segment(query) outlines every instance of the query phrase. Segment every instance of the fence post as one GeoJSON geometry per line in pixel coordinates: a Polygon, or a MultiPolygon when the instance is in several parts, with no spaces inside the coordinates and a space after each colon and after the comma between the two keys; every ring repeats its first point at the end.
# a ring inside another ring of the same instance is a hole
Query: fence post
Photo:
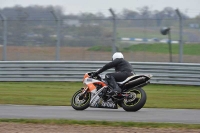
{"type": "Polygon", "coordinates": [[[180,35],[179,40],[179,62],[182,63],[183,61],[183,56],[182,58],[183,52],[183,36],[182,38],[183,32],[183,28],[182,17],[180,12],[179,9],[176,9],[176,12],[179,17],[179,29],[180,27],[179,32],[179,37],[180,35]]]}
{"type": "Polygon", "coordinates": [[[1,13],[0,14],[1,19],[2,17],[3,25],[3,61],[6,61],[7,59],[7,20],[5,16],[1,13]]]}
{"type": "Polygon", "coordinates": [[[56,52],[56,59],[57,61],[60,60],[60,35],[61,37],[60,30],[61,24],[60,17],[57,15],[56,14],[54,11],[51,11],[51,12],[53,15],[55,19],[57,26],[57,39],[56,52]]]}
{"type": "Polygon", "coordinates": [[[110,8],[109,10],[112,15],[113,19],[113,38],[112,51],[113,55],[117,50],[116,49],[116,16],[113,10],[110,8]]]}

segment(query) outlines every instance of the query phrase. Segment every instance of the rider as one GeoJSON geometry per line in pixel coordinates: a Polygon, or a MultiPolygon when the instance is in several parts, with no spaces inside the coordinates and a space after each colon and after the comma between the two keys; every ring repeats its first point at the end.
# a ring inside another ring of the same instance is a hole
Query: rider
{"type": "Polygon", "coordinates": [[[121,92],[121,89],[116,82],[121,82],[123,81],[128,77],[133,75],[133,68],[131,64],[127,61],[124,58],[123,54],[121,52],[117,52],[113,54],[112,58],[112,62],[110,62],[106,64],[100,69],[98,71],[94,72],[93,77],[94,77],[103,72],[111,68],[115,68],[115,72],[113,73],[109,73],[105,75],[105,78],[108,83],[108,85],[112,87],[112,91],[110,93],[111,95],[116,94],[121,92]]]}

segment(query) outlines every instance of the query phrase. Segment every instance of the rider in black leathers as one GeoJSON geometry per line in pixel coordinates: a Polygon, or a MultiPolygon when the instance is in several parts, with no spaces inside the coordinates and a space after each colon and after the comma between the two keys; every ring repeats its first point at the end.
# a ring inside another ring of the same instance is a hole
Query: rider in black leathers
{"type": "Polygon", "coordinates": [[[103,66],[103,67],[93,74],[93,76],[95,76],[111,68],[115,68],[115,73],[110,73],[106,74],[105,78],[108,83],[109,86],[112,87],[112,92],[109,93],[112,94],[116,94],[121,92],[121,89],[116,82],[120,82],[125,80],[127,77],[132,76],[134,72],[133,73],[133,68],[131,64],[125,60],[124,61],[124,57],[122,53],[121,52],[117,52],[115,53],[114,53],[112,58],[112,62],[110,62],[103,66]]]}

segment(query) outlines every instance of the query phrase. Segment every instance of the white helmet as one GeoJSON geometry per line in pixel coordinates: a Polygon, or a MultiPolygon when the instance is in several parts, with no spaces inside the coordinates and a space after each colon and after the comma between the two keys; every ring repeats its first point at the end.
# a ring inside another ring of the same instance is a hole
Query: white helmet
{"type": "Polygon", "coordinates": [[[115,60],[117,58],[124,58],[123,54],[121,52],[117,52],[113,54],[112,59],[113,60],[115,60]]]}

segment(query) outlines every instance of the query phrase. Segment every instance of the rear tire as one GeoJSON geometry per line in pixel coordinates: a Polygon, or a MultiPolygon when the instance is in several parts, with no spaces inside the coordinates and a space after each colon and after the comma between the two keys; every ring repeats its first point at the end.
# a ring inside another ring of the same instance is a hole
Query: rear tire
{"type": "Polygon", "coordinates": [[[71,106],[76,110],[83,110],[89,107],[90,103],[91,95],[92,94],[88,92],[82,97],[84,98],[80,98],[81,93],[82,95],[82,90],[78,90],[73,96],[71,100],[71,106]]]}
{"type": "Polygon", "coordinates": [[[126,111],[130,111],[134,112],[139,110],[145,105],[147,97],[145,91],[141,88],[132,88],[127,91],[128,92],[129,92],[133,94],[133,98],[129,98],[125,99],[121,102],[122,108],[126,111]]]}

